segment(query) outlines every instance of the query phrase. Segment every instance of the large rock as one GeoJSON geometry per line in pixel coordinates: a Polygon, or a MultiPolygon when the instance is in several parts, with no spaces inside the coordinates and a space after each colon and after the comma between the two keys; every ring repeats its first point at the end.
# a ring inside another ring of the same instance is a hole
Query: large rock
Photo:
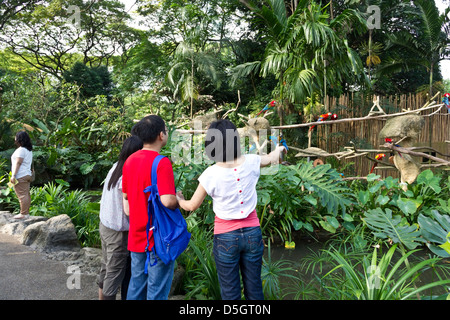
{"type": "Polygon", "coordinates": [[[409,139],[403,140],[402,144],[404,145],[412,140],[417,139],[423,128],[425,121],[423,117],[419,115],[413,114],[407,114],[409,115],[400,116],[392,118],[386,121],[385,125],[379,134],[379,137],[384,140],[384,138],[391,138],[398,141],[402,138],[408,137],[409,139]]]}
{"type": "Polygon", "coordinates": [[[30,225],[43,221],[47,221],[45,220],[49,219],[41,216],[30,216],[25,219],[14,219],[12,214],[8,213],[3,213],[5,214],[0,214],[0,232],[11,235],[16,236],[21,236],[26,228],[30,225]]]}
{"type": "MultiPolygon", "coordinates": [[[[401,116],[392,118],[388,120],[382,130],[380,131],[379,136],[381,139],[390,138],[394,141],[398,141],[402,138],[401,147],[411,147],[422,131],[425,121],[422,116],[413,114],[401,116]]],[[[400,173],[400,181],[405,184],[412,184],[420,173],[420,167],[416,159],[406,154],[400,156],[396,153],[393,159],[394,164],[400,173]]],[[[404,185],[403,189],[406,190],[408,186],[404,185]]]]}
{"type": "Polygon", "coordinates": [[[22,244],[26,245],[43,252],[50,252],[60,250],[64,250],[68,251],[81,249],[76,233],[75,228],[69,216],[65,214],[63,214],[51,218],[46,221],[37,222],[26,227],[22,235],[22,244]]]}

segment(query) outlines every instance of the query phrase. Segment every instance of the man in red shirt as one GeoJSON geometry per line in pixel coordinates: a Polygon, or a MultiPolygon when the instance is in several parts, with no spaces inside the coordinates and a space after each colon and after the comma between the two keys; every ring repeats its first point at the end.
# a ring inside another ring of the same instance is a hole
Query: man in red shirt
{"type": "MultiPolygon", "coordinates": [[[[148,266],[148,275],[144,271],[145,266],[147,239],[146,227],[148,220],[147,202],[149,195],[142,190],[151,185],[151,170],[153,161],[167,142],[168,137],[164,121],[160,116],[151,115],[144,118],[133,127],[131,133],[141,138],[144,147],[130,156],[123,166],[122,181],[122,187],[125,211],[129,216],[129,227],[128,249],[131,253],[131,277],[127,296],[128,300],[166,300],[170,291],[174,270],[174,262],[166,266],[151,250],[154,244],[152,231],[149,232],[149,247],[151,263],[157,258],[158,262],[155,266],[148,266]]],[[[160,161],[157,172],[157,184],[162,204],[171,209],[175,209],[178,205],[176,194],[172,164],[167,157],[160,161]]]]}

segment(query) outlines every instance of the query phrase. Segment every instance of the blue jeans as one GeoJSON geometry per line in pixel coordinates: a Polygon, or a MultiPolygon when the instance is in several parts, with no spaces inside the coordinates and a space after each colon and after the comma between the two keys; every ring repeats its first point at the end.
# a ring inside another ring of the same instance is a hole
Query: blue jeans
{"type": "Polygon", "coordinates": [[[241,290],[239,273],[241,273],[244,289],[244,295],[247,300],[264,300],[261,277],[262,259],[264,248],[261,231],[260,227],[248,227],[221,234],[214,235],[214,243],[213,250],[221,291],[222,300],[241,300],[241,290]]]}
{"type": "Polygon", "coordinates": [[[156,258],[157,260],[157,264],[153,266],[148,265],[148,274],[145,274],[145,262],[147,258],[147,253],[131,252],[131,276],[127,294],[127,300],[167,300],[171,287],[174,271],[174,261],[167,265],[165,265],[151,250],[150,255],[150,261],[152,264],[156,258]]]}

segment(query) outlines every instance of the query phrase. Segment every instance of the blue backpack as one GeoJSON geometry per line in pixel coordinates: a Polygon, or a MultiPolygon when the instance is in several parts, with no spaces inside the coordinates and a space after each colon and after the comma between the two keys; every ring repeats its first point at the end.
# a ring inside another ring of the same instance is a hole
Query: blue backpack
{"type": "MultiPolygon", "coordinates": [[[[157,186],[157,168],[160,160],[166,156],[159,155],[153,160],[151,175],[151,186],[146,187],[144,190],[145,193],[151,192],[148,199],[148,213],[149,219],[146,227],[147,237],[147,245],[145,250],[147,253],[147,259],[145,265],[145,273],[147,273],[150,260],[150,253],[148,249],[149,243],[149,231],[153,229],[154,246],[152,250],[166,265],[174,260],[187,248],[191,235],[188,231],[186,222],[179,209],[171,210],[164,206],[161,202],[157,186]]],[[[149,266],[153,266],[158,262],[156,261],[149,266]]]]}

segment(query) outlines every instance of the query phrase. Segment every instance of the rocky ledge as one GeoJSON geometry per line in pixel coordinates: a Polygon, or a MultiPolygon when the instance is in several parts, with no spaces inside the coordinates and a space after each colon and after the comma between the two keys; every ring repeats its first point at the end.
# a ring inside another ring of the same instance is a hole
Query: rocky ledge
{"type": "MultiPolygon", "coordinates": [[[[81,274],[92,275],[98,275],[100,270],[102,253],[100,248],[81,247],[77,238],[75,227],[72,222],[69,216],[65,214],[58,215],[50,218],[39,216],[29,216],[28,218],[19,220],[13,218],[13,215],[7,211],[0,211],[0,232],[14,236],[18,239],[21,244],[28,246],[44,255],[48,259],[60,261],[67,267],[72,266],[78,266],[81,274]]],[[[184,273],[184,270],[180,265],[175,272],[172,287],[170,299],[180,299],[180,296],[173,296],[180,287],[184,273]]]]}
{"type": "Polygon", "coordinates": [[[97,275],[99,271],[101,262],[101,249],[86,247],[82,248],[79,243],[74,226],[69,216],[64,214],[48,218],[40,216],[29,216],[28,218],[19,220],[13,218],[13,216],[10,212],[0,211],[0,232],[14,236],[18,239],[21,244],[28,246],[41,253],[48,259],[55,260],[63,262],[67,266],[78,266],[82,274],[93,275],[97,275]]]}

